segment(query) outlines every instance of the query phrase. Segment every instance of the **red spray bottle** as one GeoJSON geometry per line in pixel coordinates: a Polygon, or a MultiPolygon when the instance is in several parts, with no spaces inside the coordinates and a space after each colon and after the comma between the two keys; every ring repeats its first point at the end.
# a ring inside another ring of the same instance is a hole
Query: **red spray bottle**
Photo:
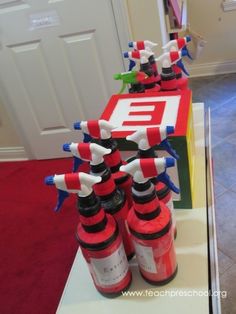
{"type": "Polygon", "coordinates": [[[130,175],[121,171],[120,170],[120,166],[126,162],[122,160],[118,146],[117,141],[112,138],[112,130],[116,128],[112,124],[105,120],[91,120],[87,121],[80,121],[74,123],[74,128],[78,130],[82,130],[85,135],[97,140],[100,145],[106,148],[111,149],[111,153],[104,156],[105,163],[110,169],[113,177],[117,186],[123,190],[124,190],[126,195],[129,207],[133,206],[132,205],[131,188],[132,183],[132,179],[130,175]]]}
{"type": "Polygon", "coordinates": [[[65,197],[72,193],[78,194],[79,202],[80,221],[77,230],[77,238],[83,255],[87,263],[95,286],[98,291],[105,296],[110,297],[114,297],[120,295],[122,291],[127,290],[132,280],[132,276],[130,271],[117,224],[114,218],[110,215],[105,213],[98,199],[95,195],[92,189],[93,184],[97,184],[101,181],[101,177],[95,177],[85,173],[71,173],[67,174],[50,176],[45,179],[46,185],[55,185],[59,192],[58,203],[56,209],[57,211],[62,204],[65,197]]]}
{"type": "MultiPolygon", "coordinates": [[[[189,36],[185,36],[187,37],[184,37],[172,40],[162,47],[165,53],[166,52],[184,50],[186,51],[186,54],[191,60],[192,58],[187,49],[187,44],[191,41],[191,37],[189,36]]],[[[184,68],[181,60],[180,60],[175,64],[173,64],[172,68],[176,75],[177,82],[178,86],[179,89],[184,90],[188,89],[188,79],[187,77],[183,77],[182,72],[182,71],[188,76],[189,76],[188,72],[184,68]]]]}
{"type": "MultiPolygon", "coordinates": [[[[174,126],[156,126],[158,127],[142,128],[130,135],[126,137],[127,140],[132,141],[138,144],[138,152],[135,158],[154,158],[158,157],[155,150],[155,146],[157,145],[165,150],[172,156],[176,159],[180,158],[172,148],[167,139],[168,135],[173,134],[174,132],[174,126]]],[[[174,233],[175,238],[177,234],[176,224],[173,201],[171,190],[175,192],[175,193],[179,193],[179,190],[170,180],[166,181],[164,177],[158,179],[157,177],[151,179],[152,183],[155,185],[158,198],[169,208],[172,214],[172,218],[174,233]]]]}
{"type": "Polygon", "coordinates": [[[130,58],[128,59],[133,60],[137,59],[140,60],[140,71],[145,73],[148,77],[144,80],[142,82],[145,88],[145,92],[157,92],[160,90],[160,86],[157,84],[153,69],[149,61],[149,59],[153,54],[152,52],[145,50],[135,50],[128,52],[124,52],[124,58],[130,58]]]}
{"type": "Polygon", "coordinates": [[[128,215],[128,224],[134,245],[140,272],[144,279],[148,282],[155,285],[162,285],[167,283],[173,279],[177,272],[177,266],[172,227],[171,213],[165,204],[159,201],[152,183],[148,179],[159,175],[165,173],[167,167],[172,167],[174,164],[174,158],[152,158],[148,159],[136,159],[130,163],[121,167],[122,171],[126,171],[132,175],[134,181],[132,189],[134,204],[128,215]]]}
{"type": "Polygon", "coordinates": [[[172,66],[178,62],[183,56],[187,55],[187,53],[184,49],[180,51],[172,51],[164,53],[156,59],[156,62],[161,66],[157,66],[162,68],[161,77],[161,90],[164,91],[170,91],[177,90],[179,89],[178,84],[175,73],[173,70],[172,66]]]}
{"type": "Polygon", "coordinates": [[[79,159],[82,159],[90,162],[90,173],[94,175],[102,178],[102,181],[94,185],[93,187],[95,194],[100,198],[101,204],[105,211],[113,216],[116,220],[119,226],[122,235],[125,251],[129,260],[134,256],[134,250],[126,224],[127,216],[129,209],[125,193],[122,189],[117,188],[113,178],[109,169],[104,162],[104,155],[111,153],[111,149],[107,149],[97,144],[93,143],[71,143],[69,144],[63,144],[63,150],[72,152],[73,156],[79,159]]]}
{"type": "Polygon", "coordinates": [[[159,44],[152,42],[148,40],[143,40],[145,41],[132,41],[128,43],[128,46],[135,49],[136,50],[145,50],[149,52],[150,52],[150,57],[149,55],[148,60],[152,68],[156,83],[156,84],[160,85],[161,78],[159,74],[158,73],[157,65],[155,60],[155,56],[153,50],[151,50],[159,44]]]}

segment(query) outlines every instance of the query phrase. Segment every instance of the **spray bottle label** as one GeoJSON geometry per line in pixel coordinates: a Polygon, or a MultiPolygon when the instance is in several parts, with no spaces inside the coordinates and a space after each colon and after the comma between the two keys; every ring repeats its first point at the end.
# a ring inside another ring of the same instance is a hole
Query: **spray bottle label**
{"type": "Polygon", "coordinates": [[[110,255],[106,257],[97,259],[98,258],[91,258],[90,270],[92,271],[94,279],[97,285],[104,286],[108,286],[113,285],[118,283],[124,279],[129,269],[127,258],[124,249],[123,244],[121,243],[117,250],[113,253],[110,255]]]}
{"type": "Polygon", "coordinates": [[[157,273],[157,269],[156,264],[155,262],[152,248],[150,247],[143,246],[134,241],[136,255],[138,262],[139,265],[141,269],[147,272],[156,274],[157,273]]]}

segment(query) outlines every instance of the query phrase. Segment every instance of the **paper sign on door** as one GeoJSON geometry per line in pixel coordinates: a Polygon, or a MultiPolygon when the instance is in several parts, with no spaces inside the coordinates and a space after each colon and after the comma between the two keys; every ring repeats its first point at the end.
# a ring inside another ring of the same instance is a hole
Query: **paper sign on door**
{"type": "Polygon", "coordinates": [[[56,26],[60,24],[60,19],[58,13],[55,11],[44,11],[46,12],[41,12],[33,14],[32,13],[29,17],[30,21],[30,30],[35,30],[48,27],[56,26]]]}

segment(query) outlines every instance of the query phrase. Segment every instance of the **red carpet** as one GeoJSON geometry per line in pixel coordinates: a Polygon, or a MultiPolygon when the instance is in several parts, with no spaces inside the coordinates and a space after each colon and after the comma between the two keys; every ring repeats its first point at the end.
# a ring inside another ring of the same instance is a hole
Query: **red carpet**
{"type": "Polygon", "coordinates": [[[51,314],[55,313],[77,250],[77,244],[75,238],[75,231],[78,219],[74,198],[67,199],[61,212],[57,213],[53,211],[56,200],[56,191],[54,187],[44,186],[44,177],[48,175],[71,172],[72,163],[71,159],[59,159],[55,160],[12,162],[0,162],[0,248],[1,252],[0,265],[0,314],[51,314]]]}

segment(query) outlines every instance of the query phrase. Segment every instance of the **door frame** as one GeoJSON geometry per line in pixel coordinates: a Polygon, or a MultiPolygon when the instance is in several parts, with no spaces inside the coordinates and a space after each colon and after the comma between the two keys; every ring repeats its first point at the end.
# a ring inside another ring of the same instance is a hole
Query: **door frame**
{"type": "MultiPolygon", "coordinates": [[[[0,156],[0,160],[4,160],[1,157],[7,160],[18,160],[33,159],[34,157],[29,144],[25,136],[24,137],[24,132],[17,118],[17,115],[4,87],[0,81],[0,100],[2,104],[6,110],[10,120],[13,128],[18,136],[23,146],[24,147],[17,147],[18,151],[20,148],[20,156],[14,153],[15,149],[11,150],[12,154],[9,156],[9,151],[10,147],[2,147],[0,151],[0,156]],[[6,155],[10,158],[4,158],[6,155]]],[[[122,51],[127,50],[127,44],[131,39],[131,32],[129,23],[128,12],[127,6],[125,1],[121,0],[109,0],[111,7],[116,29],[119,42],[120,50],[122,56],[122,51]]],[[[123,64],[125,69],[125,64],[123,59],[123,64]]]]}
{"type": "MultiPolygon", "coordinates": [[[[128,9],[126,1],[120,0],[111,0],[112,9],[113,13],[118,36],[121,53],[122,55],[122,52],[127,51],[128,47],[128,42],[132,40],[132,34],[130,24],[129,22],[128,9]]],[[[124,67],[125,69],[125,65],[124,58],[122,58],[124,67]]]]}

